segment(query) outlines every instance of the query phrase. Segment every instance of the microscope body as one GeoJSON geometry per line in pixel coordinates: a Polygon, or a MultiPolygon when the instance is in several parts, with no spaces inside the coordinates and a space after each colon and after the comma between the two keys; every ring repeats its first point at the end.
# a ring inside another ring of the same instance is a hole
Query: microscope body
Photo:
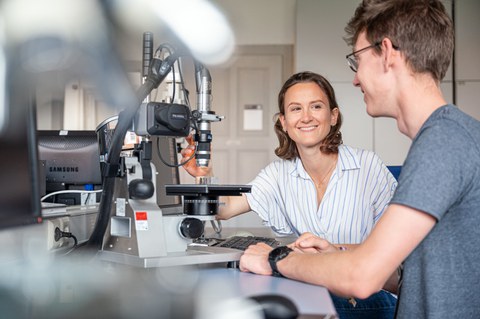
{"type": "Polygon", "coordinates": [[[195,239],[203,235],[204,230],[203,221],[214,218],[214,216],[190,216],[182,213],[176,214],[163,215],[162,211],[157,202],[157,177],[155,165],[149,159],[145,159],[145,153],[150,154],[148,150],[151,146],[151,142],[142,142],[142,150],[122,157],[120,174],[116,177],[114,195],[112,199],[110,224],[106,233],[103,246],[104,251],[118,252],[142,258],[159,257],[164,257],[171,253],[185,252],[189,244],[195,239]]]}
{"type": "MultiPolygon", "coordinates": [[[[208,166],[210,159],[210,146],[212,139],[209,123],[220,121],[223,117],[210,110],[211,92],[211,77],[207,69],[199,63],[195,63],[197,90],[197,110],[191,111],[188,106],[180,103],[152,102],[145,95],[165,79],[179,56],[172,54],[162,60],[156,55],[152,58],[146,57],[149,67],[144,70],[148,72],[139,94],[145,100],[138,108],[132,121],[133,131],[143,140],[135,148],[133,152],[120,156],[119,168],[115,177],[110,209],[110,218],[103,239],[101,255],[104,260],[144,267],[155,267],[233,261],[240,259],[241,251],[225,248],[191,246],[193,240],[203,235],[205,221],[214,221],[218,206],[218,196],[231,194],[222,187],[218,188],[207,185],[172,185],[173,191],[165,185],[166,195],[188,196],[184,211],[177,214],[164,215],[157,202],[158,182],[163,184],[167,181],[157,180],[156,168],[152,161],[152,143],[148,140],[153,136],[161,136],[184,137],[190,134],[191,127],[195,129],[196,152],[195,159],[198,166],[208,166]]],[[[176,102],[175,97],[161,100],[176,102]]],[[[115,131],[115,137],[120,136],[122,131],[115,131]]],[[[239,194],[238,187],[234,187],[234,193],[239,194]]],[[[172,81],[167,85],[178,85],[172,81]]],[[[243,187],[241,192],[250,191],[243,187]]]]}

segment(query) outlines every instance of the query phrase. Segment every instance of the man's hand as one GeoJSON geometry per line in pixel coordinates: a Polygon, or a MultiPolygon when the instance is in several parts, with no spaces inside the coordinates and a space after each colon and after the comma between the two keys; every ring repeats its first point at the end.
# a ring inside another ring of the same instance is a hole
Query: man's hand
{"type": "Polygon", "coordinates": [[[268,245],[264,243],[260,243],[253,245],[249,246],[244,252],[240,259],[240,270],[243,272],[251,272],[256,274],[265,275],[272,275],[272,270],[268,261],[268,256],[272,248],[268,245]]]}
{"type": "Polygon", "coordinates": [[[293,243],[288,246],[294,250],[294,251],[306,253],[319,253],[334,252],[339,250],[336,247],[326,240],[307,232],[303,234],[293,243]]]}
{"type": "Polygon", "coordinates": [[[188,143],[187,147],[181,150],[182,160],[181,158],[181,163],[188,162],[183,165],[184,169],[193,177],[204,176],[212,176],[211,160],[208,167],[198,167],[196,164],[195,157],[191,158],[195,151],[195,143],[191,134],[185,138],[188,143]]]}

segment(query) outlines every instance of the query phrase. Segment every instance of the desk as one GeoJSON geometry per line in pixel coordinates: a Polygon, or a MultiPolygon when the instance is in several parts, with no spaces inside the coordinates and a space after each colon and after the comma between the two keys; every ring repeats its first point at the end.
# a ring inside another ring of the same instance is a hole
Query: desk
{"type": "MultiPolygon", "coordinates": [[[[271,276],[264,276],[241,272],[235,268],[223,268],[217,264],[211,268],[201,269],[197,272],[200,278],[200,294],[196,298],[205,298],[205,302],[199,302],[199,305],[206,304],[211,304],[213,299],[219,307],[222,303],[226,303],[233,298],[246,298],[252,296],[278,294],[288,297],[297,307],[300,314],[299,318],[337,318],[336,312],[327,289],[322,287],[284,278],[279,278],[271,276]]],[[[270,228],[224,228],[220,234],[215,234],[208,230],[206,236],[209,237],[224,238],[240,232],[249,232],[257,236],[276,237],[270,228]]],[[[286,237],[277,237],[278,240],[284,243],[292,243],[295,239],[294,235],[286,237]]],[[[227,312],[225,317],[229,317],[227,312]]]]}
{"type": "MultiPolygon", "coordinates": [[[[301,316],[298,318],[336,318],[336,312],[327,289],[323,287],[304,283],[284,278],[280,278],[269,276],[256,275],[249,273],[240,272],[238,269],[216,268],[210,269],[200,269],[198,273],[200,280],[200,295],[196,297],[206,299],[198,304],[205,304],[212,305],[212,300],[219,307],[223,303],[234,298],[254,296],[259,295],[276,294],[288,297],[297,307],[301,316]]],[[[235,313],[230,308],[231,313],[235,313]]]]}
{"type": "MultiPolygon", "coordinates": [[[[233,298],[242,299],[251,296],[266,294],[280,294],[285,295],[296,304],[301,314],[317,315],[299,318],[334,318],[335,311],[327,290],[323,287],[311,285],[287,279],[243,273],[236,269],[226,268],[224,264],[220,263],[145,269],[116,263],[109,263],[80,254],[56,255],[46,250],[45,242],[38,240],[46,235],[39,226],[33,226],[39,233],[34,235],[30,227],[28,233],[32,240],[18,248],[17,253],[23,253],[22,258],[0,264],[0,309],[3,317],[47,319],[58,318],[118,318],[167,319],[176,318],[207,319],[226,318],[210,316],[200,317],[196,315],[205,309],[216,310],[219,305],[233,298]]],[[[225,229],[223,235],[227,235],[235,229],[225,229]]],[[[5,244],[14,244],[14,241],[4,240],[5,244]]],[[[258,232],[250,229],[251,232],[260,234],[267,229],[258,232]]],[[[254,319],[248,316],[240,318],[254,319]]]]}
{"type": "Polygon", "coordinates": [[[24,261],[0,267],[0,309],[4,318],[18,318],[55,319],[66,318],[79,319],[87,318],[198,319],[214,319],[237,318],[255,319],[255,316],[244,316],[244,307],[239,311],[231,306],[233,301],[248,303],[248,297],[269,294],[282,294],[294,302],[301,314],[309,314],[298,318],[335,318],[335,311],[327,290],[323,287],[311,285],[283,278],[256,275],[213,265],[204,265],[145,269],[117,264],[108,264],[87,258],[71,258],[51,259],[51,256],[36,250],[24,261]]]}

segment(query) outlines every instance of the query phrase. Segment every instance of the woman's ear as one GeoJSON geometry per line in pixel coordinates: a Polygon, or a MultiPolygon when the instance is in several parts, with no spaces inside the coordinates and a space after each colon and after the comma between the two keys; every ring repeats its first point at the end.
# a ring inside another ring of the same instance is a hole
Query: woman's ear
{"type": "Polygon", "coordinates": [[[285,116],[282,114],[279,115],[279,120],[282,126],[283,131],[285,132],[287,131],[285,125],[285,116]]]}
{"type": "Polygon", "coordinates": [[[339,113],[339,109],[337,108],[333,108],[335,109],[331,110],[331,126],[335,126],[337,123],[339,113]]]}

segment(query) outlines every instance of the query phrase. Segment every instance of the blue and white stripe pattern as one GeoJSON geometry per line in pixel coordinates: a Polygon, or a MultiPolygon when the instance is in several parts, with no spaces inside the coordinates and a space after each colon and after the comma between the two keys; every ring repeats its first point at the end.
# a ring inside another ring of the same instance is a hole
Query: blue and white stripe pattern
{"type": "Polygon", "coordinates": [[[253,192],[246,194],[250,207],[275,231],[281,234],[294,234],[299,235],[305,232],[311,232],[333,243],[355,244],[360,243],[367,237],[387,206],[397,186],[397,182],[380,159],[374,152],[341,145],[339,151],[337,166],[333,172],[320,206],[317,205],[316,186],[303,167],[302,161],[298,158],[292,161],[282,160],[276,160],[263,169],[251,183],[253,192]]]}

